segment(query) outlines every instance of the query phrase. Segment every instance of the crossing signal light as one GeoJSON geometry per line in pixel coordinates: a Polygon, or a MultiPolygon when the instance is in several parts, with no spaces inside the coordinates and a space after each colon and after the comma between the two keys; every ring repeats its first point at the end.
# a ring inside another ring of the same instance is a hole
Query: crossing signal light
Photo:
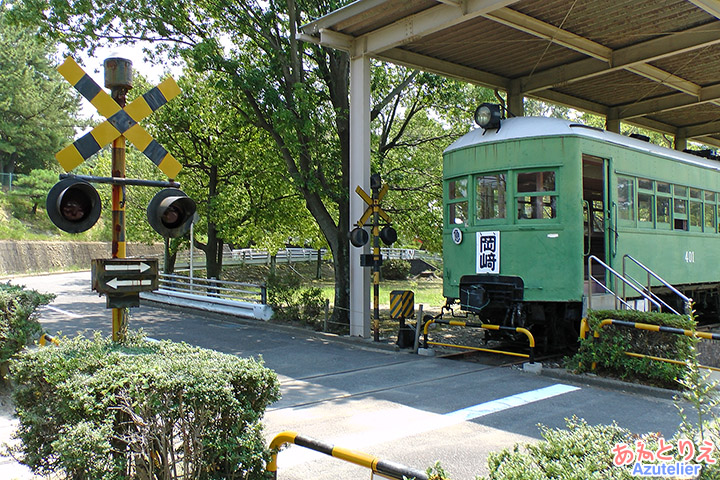
{"type": "Polygon", "coordinates": [[[65,178],[54,185],[48,193],[46,201],[46,210],[52,222],[63,231],[70,233],[81,233],[91,228],[99,219],[101,211],[101,201],[98,193],[94,187],[86,181],[72,178],[65,178]]]}
{"type": "Polygon", "coordinates": [[[392,245],[397,239],[397,232],[393,227],[389,226],[384,226],[381,230],[379,234],[380,239],[388,246],[392,245]]]}
{"type": "Polygon", "coordinates": [[[166,188],[157,193],[150,202],[147,208],[147,219],[153,229],[164,237],[174,238],[179,237],[187,233],[190,229],[196,209],[196,203],[179,189],[171,188],[166,188]]]}
{"type": "Polygon", "coordinates": [[[350,232],[350,241],[354,247],[361,247],[365,245],[369,240],[369,234],[363,228],[357,227],[350,232]]]}

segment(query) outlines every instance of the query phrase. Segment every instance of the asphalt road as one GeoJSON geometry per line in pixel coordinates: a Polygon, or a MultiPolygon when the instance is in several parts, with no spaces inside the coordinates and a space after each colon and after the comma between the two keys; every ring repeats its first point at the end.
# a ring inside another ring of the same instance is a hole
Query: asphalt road
{"type": "MultiPolygon", "coordinates": [[[[422,470],[439,461],[454,480],[472,480],[477,475],[487,474],[486,459],[490,452],[541,439],[538,424],[564,428],[566,418],[576,415],[593,424],[614,422],[637,433],[660,432],[669,439],[681,422],[671,399],[587,385],[581,382],[525,373],[518,369],[420,356],[378,347],[367,339],[343,339],[255,321],[234,322],[220,317],[143,306],[130,311],[130,328],[142,328],[151,338],[176,340],[241,356],[262,357],[266,365],[276,371],[282,383],[282,399],[270,407],[265,417],[267,440],[286,429],[336,445],[351,448],[422,470]]],[[[82,330],[98,330],[110,335],[111,316],[103,298],[90,292],[89,272],[19,278],[14,283],[59,295],[53,303],[42,309],[40,320],[49,332],[73,335],[82,330]]],[[[278,479],[307,479],[370,478],[370,471],[294,446],[280,453],[278,479]]]]}

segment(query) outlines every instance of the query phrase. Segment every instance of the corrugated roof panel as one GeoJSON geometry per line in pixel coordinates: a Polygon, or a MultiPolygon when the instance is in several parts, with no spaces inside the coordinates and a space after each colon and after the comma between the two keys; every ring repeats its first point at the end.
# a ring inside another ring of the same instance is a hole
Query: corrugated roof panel
{"type": "Polygon", "coordinates": [[[551,44],[546,40],[527,34],[485,18],[476,18],[446,30],[424,37],[421,41],[410,43],[402,47],[407,50],[496,74],[511,79],[526,75],[533,71],[539,71],[585,58],[584,55],[567,49],[556,44],[551,44]],[[478,36],[476,31],[483,31],[484,35],[478,36]]]}
{"type": "Polygon", "coordinates": [[[676,92],[674,90],[643,77],[626,71],[617,71],[612,73],[587,79],[562,86],[554,87],[553,90],[569,95],[609,106],[624,105],[640,99],[649,99],[676,92]]]}
{"type": "Polygon", "coordinates": [[[616,49],[642,42],[666,34],[706,23],[713,19],[710,15],[698,8],[690,2],[683,0],[614,0],[610,1],[584,0],[548,0],[542,1],[526,0],[512,5],[511,8],[542,21],[557,26],[611,48],[616,49]]]}

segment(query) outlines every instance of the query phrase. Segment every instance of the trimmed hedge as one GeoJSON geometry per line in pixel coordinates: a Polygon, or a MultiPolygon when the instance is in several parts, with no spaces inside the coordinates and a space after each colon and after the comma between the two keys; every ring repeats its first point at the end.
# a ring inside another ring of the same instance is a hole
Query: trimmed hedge
{"type": "Polygon", "coordinates": [[[689,317],[663,313],[620,310],[618,311],[591,311],[588,316],[590,331],[587,339],[581,340],[578,352],[567,361],[567,367],[578,372],[591,372],[592,363],[596,361],[596,373],[615,376],[625,380],[637,380],[663,387],[676,389],[680,386],[677,381],[685,375],[686,365],[682,365],[628,356],[625,351],[686,362],[690,361],[694,353],[694,346],[697,340],[683,335],[661,332],[654,332],[612,325],[603,327],[598,340],[593,338],[593,333],[603,319],[611,319],[656,325],[661,325],[693,331],[696,327],[696,322],[689,317]]]}
{"type": "Polygon", "coordinates": [[[42,328],[36,317],[35,312],[38,307],[50,303],[55,296],[51,294],[41,294],[33,290],[27,290],[22,287],[7,283],[0,285],[0,364],[7,362],[11,357],[23,349],[25,345],[32,344],[42,333],[42,328]]]}
{"type": "Polygon", "coordinates": [[[269,457],[262,435],[260,420],[267,406],[279,398],[278,381],[275,374],[258,361],[240,358],[171,341],[148,342],[139,333],[130,333],[125,343],[119,344],[98,335],[92,338],[63,339],[60,346],[24,352],[10,366],[18,386],[13,394],[20,423],[17,435],[22,441],[19,454],[20,460],[38,474],[62,473],[69,478],[84,480],[133,478],[148,479],[258,479],[269,478],[264,466],[269,457]]]}

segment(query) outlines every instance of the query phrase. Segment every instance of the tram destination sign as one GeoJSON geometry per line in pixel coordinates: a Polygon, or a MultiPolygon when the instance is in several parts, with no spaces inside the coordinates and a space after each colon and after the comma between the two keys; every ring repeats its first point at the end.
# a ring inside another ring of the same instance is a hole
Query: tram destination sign
{"type": "Polygon", "coordinates": [[[92,290],[110,295],[134,294],[144,291],[156,290],[159,286],[158,271],[158,258],[153,258],[115,258],[111,259],[92,259],[92,290]]]}

